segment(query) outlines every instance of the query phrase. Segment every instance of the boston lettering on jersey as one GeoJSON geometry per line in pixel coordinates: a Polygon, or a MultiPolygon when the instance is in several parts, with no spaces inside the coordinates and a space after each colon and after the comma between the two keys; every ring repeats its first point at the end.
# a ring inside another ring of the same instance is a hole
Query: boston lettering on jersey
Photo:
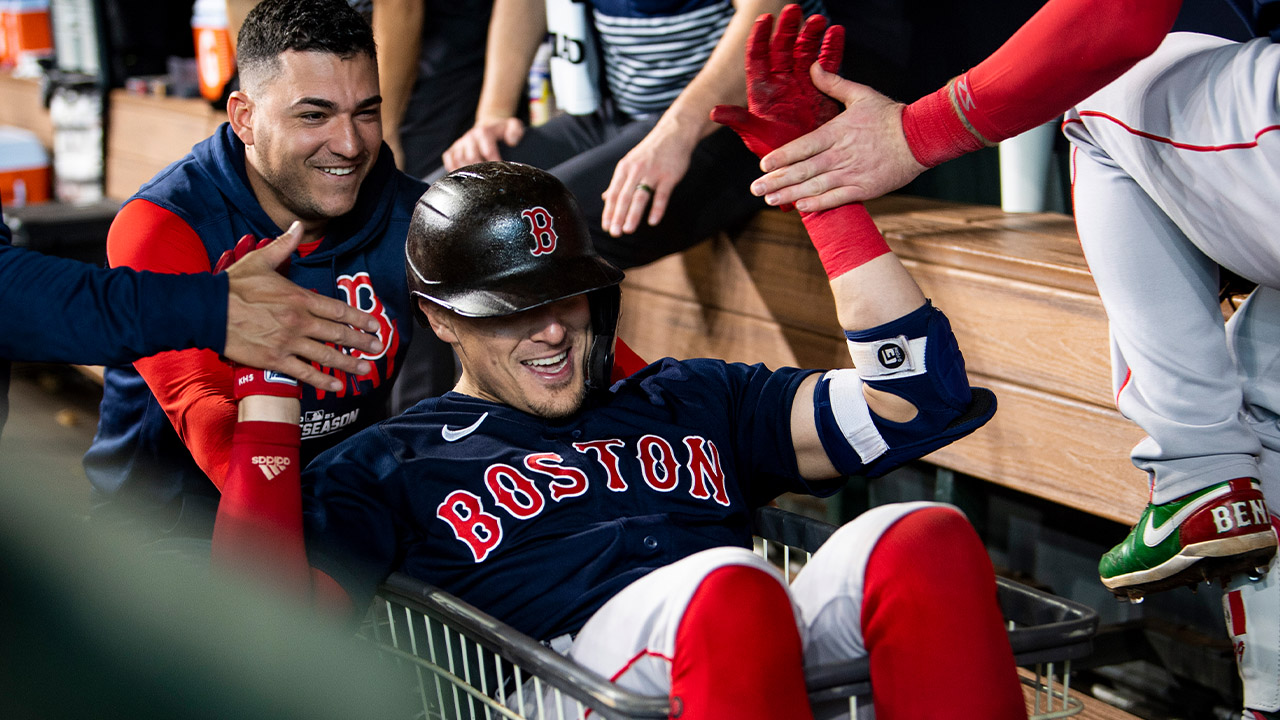
{"type": "MultiPolygon", "coordinates": [[[[639,479],[651,491],[670,493],[681,488],[691,497],[728,507],[730,503],[718,449],[712,441],[697,435],[685,436],[679,450],[667,439],[657,435],[644,435],[631,444],[618,438],[573,443],[572,447],[588,460],[584,467],[604,476],[603,487],[612,492],[627,492],[639,479]],[[640,478],[625,479],[620,469],[622,452],[634,452],[639,461],[640,478]]],[[[586,494],[592,488],[588,473],[556,452],[526,454],[521,463],[523,469],[504,463],[493,463],[484,471],[484,484],[492,502],[513,520],[524,521],[540,515],[550,502],[557,503],[586,494]]],[[[477,563],[484,561],[503,540],[503,517],[486,509],[485,499],[473,492],[459,489],[449,494],[437,509],[437,518],[448,524],[459,541],[466,545],[477,563]]]]}

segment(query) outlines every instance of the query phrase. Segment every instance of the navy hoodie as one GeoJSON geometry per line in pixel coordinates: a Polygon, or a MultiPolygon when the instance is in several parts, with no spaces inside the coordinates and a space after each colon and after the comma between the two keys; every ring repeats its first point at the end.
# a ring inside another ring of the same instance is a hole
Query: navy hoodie
{"type": "MultiPolygon", "coordinates": [[[[354,210],[331,223],[323,242],[305,258],[294,255],[287,274],[299,286],[342,300],[383,320],[383,356],[369,359],[375,368],[368,376],[346,376],[345,390],[335,394],[304,385],[302,404],[302,462],[387,415],[387,400],[409,344],[413,324],[404,272],[404,244],[413,207],[427,186],[396,170],[390,152],[384,148],[362,186],[354,210]]],[[[111,500],[127,500],[129,511],[144,513],[180,535],[208,536],[219,492],[193,459],[145,382],[131,365],[107,368],[99,429],[84,462],[99,507],[111,500]]],[[[242,236],[275,237],[283,232],[267,215],[252,192],[245,172],[245,147],[225,122],[214,135],[195,146],[189,155],[162,171],[129,200],[144,199],[179,216],[203,241],[211,265],[242,236]]]]}

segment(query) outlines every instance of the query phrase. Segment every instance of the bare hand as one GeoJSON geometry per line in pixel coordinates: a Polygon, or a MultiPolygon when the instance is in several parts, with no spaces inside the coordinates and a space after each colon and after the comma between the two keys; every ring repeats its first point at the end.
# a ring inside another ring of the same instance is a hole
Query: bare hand
{"type": "Polygon", "coordinates": [[[902,187],[926,169],[915,159],[907,145],[901,118],[903,106],[869,87],[840,78],[815,64],[810,71],[815,87],[840,101],[847,109],[821,127],[779,148],[762,159],[761,167],[767,174],[753,182],[750,191],[775,206],[793,202],[800,211],[812,212],[872,199],[902,187]]]}
{"type": "Polygon", "coordinates": [[[444,168],[450,172],[467,165],[483,161],[497,161],[502,159],[498,146],[499,142],[511,147],[517,145],[524,135],[524,123],[517,118],[507,118],[494,121],[478,121],[476,125],[450,146],[443,155],[444,168]]]}
{"type": "Polygon", "coordinates": [[[345,353],[333,346],[350,348],[373,354],[381,351],[381,343],[373,336],[356,328],[375,332],[379,326],[377,319],[342,302],[301,288],[276,272],[277,267],[288,260],[302,236],[300,223],[295,223],[288,231],[273,242],[249,253],[228,268],[229,292],[227,335],[223,355],[235,363],[280,372],[321,389],[335,392],[342,389],[344,383],[312,367],[311,362],[358,375],[372,371],[369,363],[345,353]]]}
{"type": "Polygon", "coordinates": [[[621,159],[615,168],[610,184],[602,195],[605,202],[600,225],[613,237],[636,232],[647,205],[649,209],[647,221],[651,226],[659,223],[663,217],[673,190],[687,172],[696,138],[690,133],[677,133],[664,130],[661,122],[621,159]]]}

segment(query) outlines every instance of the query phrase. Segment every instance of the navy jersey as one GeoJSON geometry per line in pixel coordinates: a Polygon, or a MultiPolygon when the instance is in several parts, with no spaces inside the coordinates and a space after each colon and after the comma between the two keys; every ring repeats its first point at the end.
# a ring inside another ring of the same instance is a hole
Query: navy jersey
{"type": "Polygon", "coordinates": [[[1270,37],[1273,42],[1280,41],[1280,0],[1227,0],[1232,7],[1244,22],[1251,34],[1256,37],[1270,37]]]}
{"type": "Polygon", "coordinates": [[[307,540],[312,564],[335,578],[361,603],[387,574],[398,570],[441,587],[532,636],[543,639],[578,630],[597,608],[628,584],[652,570],[713,546],[750,546],[750,511],[786,491],[827,493],[837,486],[810,487],[799,476],[790,434],[791,401],[808,371],[730,364],[714,360],[675,361],[668,358],[615,385],[605,401],[564,420],[546,420],[494,403],[454,393],[424,401],[402,415],[372,427],[316,459],[303,475],[307,540]]]}

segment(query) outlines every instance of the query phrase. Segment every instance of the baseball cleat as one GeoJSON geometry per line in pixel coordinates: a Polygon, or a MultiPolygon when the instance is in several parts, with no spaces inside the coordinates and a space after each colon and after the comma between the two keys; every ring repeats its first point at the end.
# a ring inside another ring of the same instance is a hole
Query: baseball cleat
{"type": "Polygon", "coordinates": [[[1103,584],[1119,597],[1133,600],[1153,592],[1220,579],[1239,572],[1257,572],[1257,568],[1267,566],[1276,552],[1277,538],[1260,488],[1253,478],[1240,478],[1215,485],[1164,504],[1148,504],[1139,520],[1124,541],[1105,554],[1098,565],[1103,584]]]}

